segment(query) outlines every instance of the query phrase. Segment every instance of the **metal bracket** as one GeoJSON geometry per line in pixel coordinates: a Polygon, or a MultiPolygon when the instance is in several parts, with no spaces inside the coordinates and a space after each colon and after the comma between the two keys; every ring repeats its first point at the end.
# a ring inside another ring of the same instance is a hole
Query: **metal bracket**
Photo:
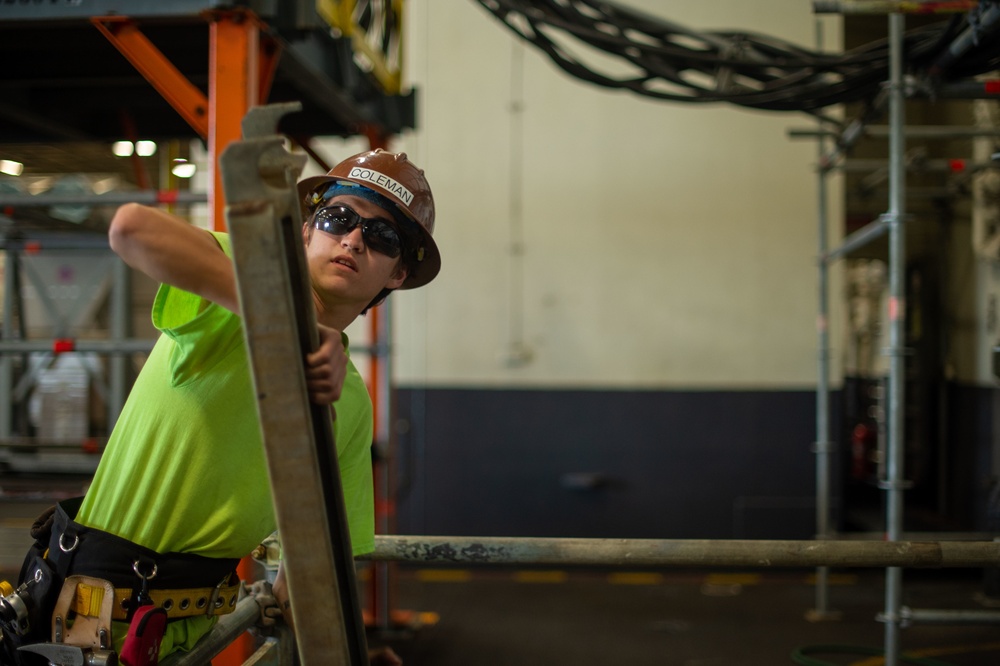
{"type": "Polygon", "coordinates": [[[257,108],[243,120],[247,139],[230,144],[219,158],[226,201],[226,219],[231,237],[239,297],[279,531],[283,535],[282,552],[296,630],[299,654],[303,666],[367,664],[367,646],[356,581],[329,407],[313,405],[309,399],[303,372],[290,372],[290,368],[302,368],[305,353],[319,344],[302,239],[300,211],[295,184],[307,157],[287,153],[281,137],[272,135],[281,116],[297,108],[297,104],[257,108]]]}

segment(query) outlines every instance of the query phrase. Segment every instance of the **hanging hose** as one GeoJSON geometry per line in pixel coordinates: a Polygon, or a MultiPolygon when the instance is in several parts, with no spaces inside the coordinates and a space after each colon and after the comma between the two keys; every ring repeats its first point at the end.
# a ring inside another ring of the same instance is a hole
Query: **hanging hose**
{"type": "MultiPolygon", "coordinates": [[[[836,666],[835,664],[808,656],[808,654],[851,654],[867,656],[883,656],[883,649],[829,644],[825,645],[807,646],[798,648],[792,652],[791,656],[793,663],[803,666],[836,666]]],[[[919,666],[955,666],[950,663],[928,658],[919,658],[900,655],[901,663],[912,664],[919,666]]]]}

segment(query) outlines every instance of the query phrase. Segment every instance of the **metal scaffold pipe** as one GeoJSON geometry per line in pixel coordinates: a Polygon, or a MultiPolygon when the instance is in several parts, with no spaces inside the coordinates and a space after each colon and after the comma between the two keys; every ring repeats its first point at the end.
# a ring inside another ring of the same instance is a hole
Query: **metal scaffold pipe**
{"type": "Polygon", "coordinates": [[[822,261],[827,262],[838,259],[870,243],[884,235],[889,229],[889,219],[883,215],[877,220],[870,223],[846,237],[841,245],[821,256],[822,261]]]}
{"type": "Polygon", "coordinates": [[[992,624],[1000,624],[1000,611],[994,610],[965,610],[943,609],[913,609],[906,606],[900,609],[900,617],[905,626],[913,624],[975,624],[979,625],[992,624]]]}
{"type": "Polygon", "coordinates": [[[882,568],[886,567],[931,568],[994,567],[1000,565],[1000,542],[922,542],[782,540],[680,540],[624,539],[396,536],[376,535],[375,552],[363,558],[378,561],[404,561],[431,564],[481,565],[508,564],[621,567],[724,567],[789,568],[826,566],[850,568],[882,568]]]}
{"type": "Polygon", "coordinates": [[[898,0],[814,0],[813,5],[814,12],[818,14],[836,13],[841,14],[887,14],[892,13],[937,14],[962,13],[975,9],[978,4],[978,0],[951,0],[947,1],[933,0],[902,1],[898,0]]]}
{"type": "Polygon", "coordinates": [[[46,352],[57,353],[73,352],[121,355],[136,353],[148,353],[153,348],[156,339],[112,339],[96,340],[46,339],[29,340],[11,339],[9,340],[0,340],[0,354],[17,353],[42,353],[46,352]]]}
{"type": "MultiPolygon", "coordinates": [[[[832,534],[831,517],[831,459],[837,449],[831,437],[830,420],[830,401],[829,274],[829,263],[822,259],[828,254],[828,194],[826,172],[820,171],[817,183],[817,247],[819,256],[817,294],[817,348],[816,438],[814,442],[816,486],[816,536],[821,539],[829,538],[832,534]]],[[[815,604],[811,614],[818,618],[831,616],[828,591],[829,567],[821,566],[816,569],[815,604]]],[[[826,140],[821,137],[817,143],[818,158],[822,161],[827,150],[826,140]]],[[[823,29],[821,23],[816,24],[817,50],[823,50],[823,29]]]]}
{"type": "MultiPolygon", "coordinates": [[[[888,434],[886,477],[880,484],[886,495],[886,539],[891,542],[900,540],[903,524],[904,501],[905,421],[905,345],[906,295],[905,278],[906,264],[905,219],[906,175],[904,159],[905,145],[905,95],[903,79],[904,17],[893,13],[889,18],[890,59],[889,148],[889,210],[885,217],[889,226],[889,358],[887,426],[888,434]]],[[[899,611],[902,599],[902,569],[897,565],[889,565],[886,570],[884,622],[885,626],[885,662],[887,666],[896,666],[899,661],[899,611]]]]}
{"type": "Polygon", "coordinates": [[[0,195],[0,207],[44,207],[60,205],[101,205],[118,206],[129,203],[137,203],[150,205],[163,204],[194,204],[207,202],[207,194],[187,191],[169,190],[162,191],[152,190],[139,190],[87,195],[83,194],[4,194],[0,195]]]}

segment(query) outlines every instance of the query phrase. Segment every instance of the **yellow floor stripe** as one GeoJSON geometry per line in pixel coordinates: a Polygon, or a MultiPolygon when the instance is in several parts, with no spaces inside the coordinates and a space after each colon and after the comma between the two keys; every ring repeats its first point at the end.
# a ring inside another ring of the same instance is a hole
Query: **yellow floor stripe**
{"type": "Polygon", "coordinates": [[[643,573],[639,572],[631,573],[620,572],[618,573],[613,573],[608,576],[608,582],[613,584],[632,585],[657,585],[662,583],[664,579],[663,574],[651,573],[643,573]]]}
{"type": "MultiPolygon", "coordinates": [[[[1000,643],[987,643],[941,648],[927,648],[915,650],[905,650],[902,656],[913,658],[933,657],[954,655],[986,653],[1000,651],[1000,643]]],[[[867,658],[859,662],[854,662],[849,666],[884,666],[885,658],[881,656],[867,658]]]]}
{"type": "MultiPolygon", "coordinates": [[[[858,576],[854,574],[829,574],[827,577],[828,584],[833,585],[856,585],[858,582],[858,576]]],[[[807,584],[813,585],[817,585],[817,576],[814,574],[810,574],[806,579],[807,584]]]]}
{"type": "Polygon", "coordinates": [[[437,624],[440,620],[440,616],[437,612],[429,611],[423,611],[416,614],[421,626],[432,626],[437,624]]]}
{"type": "MultiPolygon", "coordinates": [[[[694,582],[709,586],[758,585],[768,580],[763,574],[751,573],[710,573],[701,578],[696,576],[689,580],[683,580],[681,584],[694,582]]],[[[606,583],[622,585],[659,585],[678,582],[659,573],[651,572],[612,572],[607,574],[606,583]]],[[[457,569],[420,569],[415,571],[416,578],[423,582],[459,583],[472,581],[475,575],[471,570],[457,569]]],[[[535,570],[522,570],[511,573],[511,577],[515,582],[526,583],[563,583],[570,580],[570,573],[565,571],[535,570]]],[[[834,574],[827,577],[828,583],[832,585],[857,585],[859,576],[851,574],[834,574]]],[[[797,580],[797,584],[816,585],[816,579],[814,574],[797,580]]],[[[365,569],[359,573],[360,580],[366,580],[370,575],[365,569]]]]}
{"type": "Polygon", "coordinates": [[[471,578],[471,573],[467,570],[435,570],[417,570],[417,579],[424,582],[468,582],[471,578]]]}
{"type": "Polygon", "coordinates": [[[708,574],[703,582],[708,585],[755,585],[760,583],[761,578],[761,574],[735,573],[719,573],[715,574],[708,574]]]}
{"type": "Polygon", "coordinates": [[[516,582],[525,583],[564,583],[568,578],[568,573],[561,571],[519,571],[514,573],[513,578],[516,582]]]}

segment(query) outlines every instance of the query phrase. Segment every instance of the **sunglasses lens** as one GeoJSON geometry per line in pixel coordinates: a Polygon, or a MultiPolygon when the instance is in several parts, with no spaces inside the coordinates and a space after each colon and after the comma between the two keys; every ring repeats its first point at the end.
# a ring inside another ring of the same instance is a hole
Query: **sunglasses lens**
{"type": "Polygon", "coordinates": [[[362,227],[362,235],[364,242],[374,250],[393,258],[400,257],[402,246],[400,238],[394,227],[386,221],[379,219],[364,219],[351,209],[343,206],[333,206],[317,211],[314,217],[313,226],[317,229],[335,235],[343,235],[351,233],[360,223],[362,227]]]}
{"type": "Polygon", "coordinates": [[[363,229],[364,241],[374,249],[392,258],[400,257],[401,251],[401,242],[397,233],[393,227],[384,221],[378,220],[370,220],[365,222],[363,229]]]}
{"type": "Polygon", "coordinates": [[[316,229],[335,235],[341,235],[349,233],[356,227],[359,221],[355,215],[353,219],[347,215],[347,209],[329,208],[323,208],[315,214],[313,224],[316,229]]]}

